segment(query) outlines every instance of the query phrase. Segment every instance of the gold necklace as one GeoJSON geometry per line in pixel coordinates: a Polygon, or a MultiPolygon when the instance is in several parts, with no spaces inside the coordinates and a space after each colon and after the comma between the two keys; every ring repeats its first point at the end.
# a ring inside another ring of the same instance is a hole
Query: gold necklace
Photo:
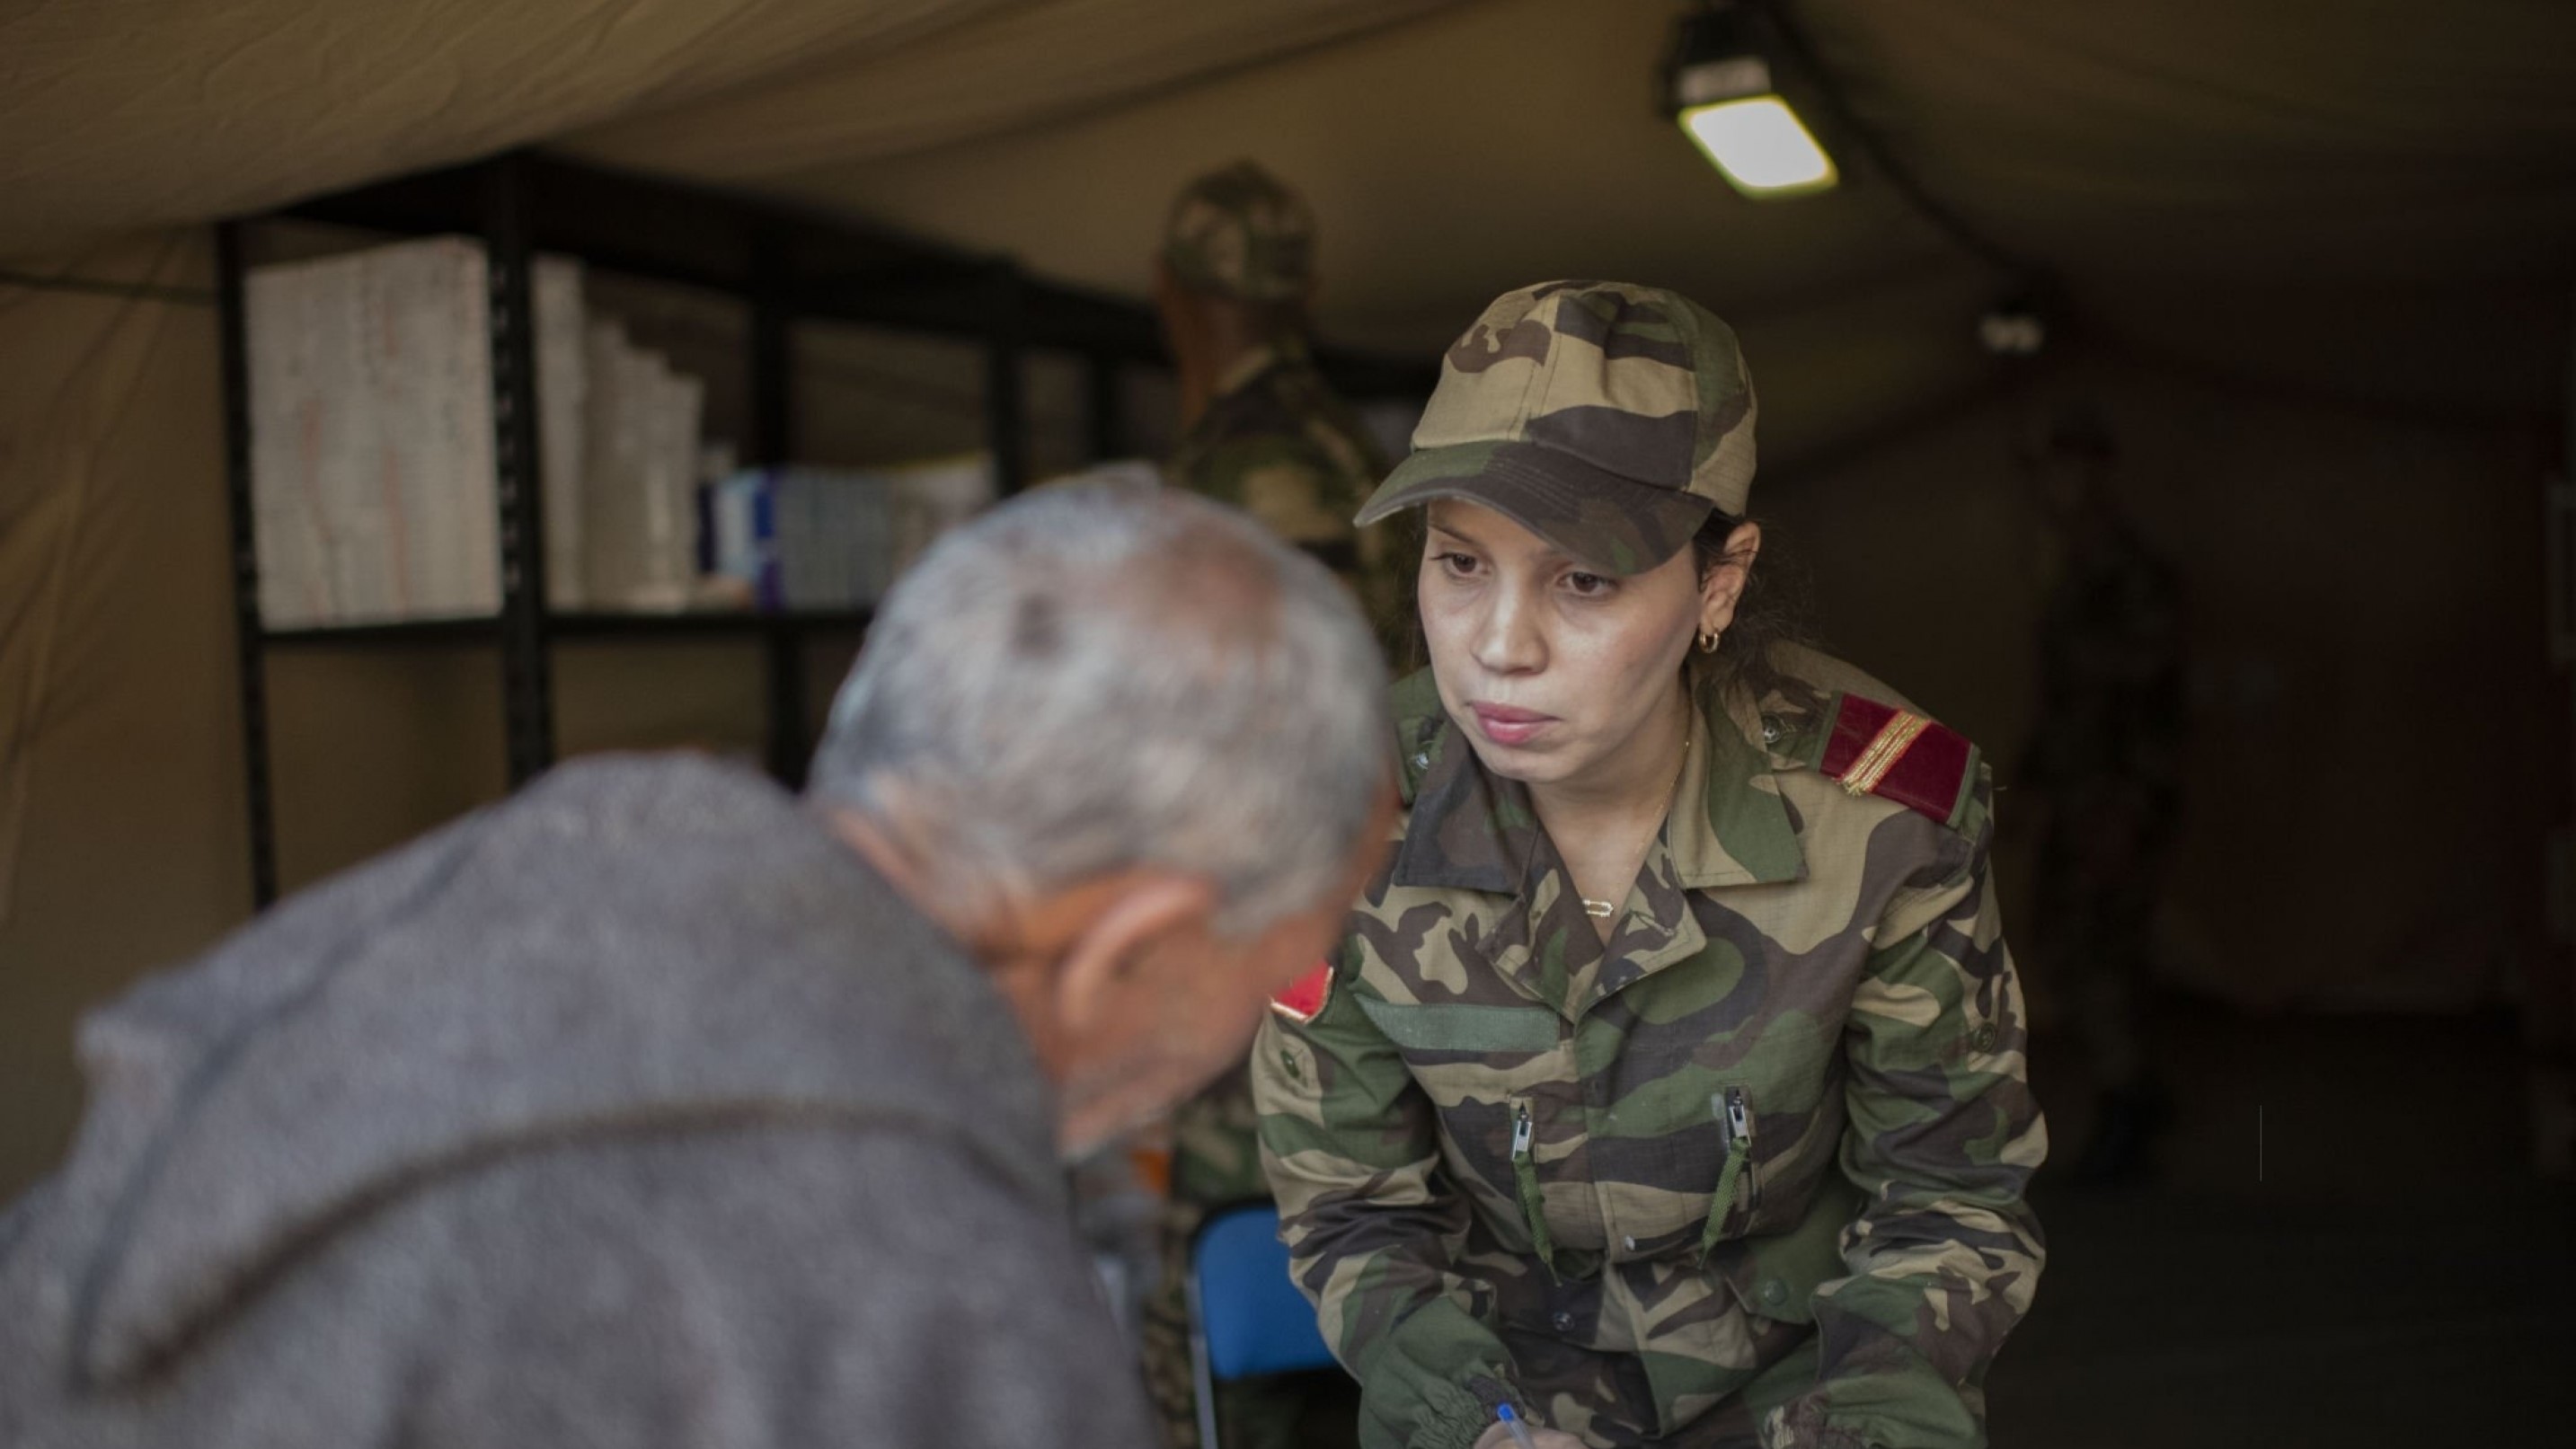
{"type": "MultiPolygon", "coordinates": [[[[1582,896],[1578,896],[1587,916],[1594,919],[1608,919],[1619,909],[1615,902],[1582,896]]],[[[1687,766],[1688,751],[1692,742],[1686,734],[1681,760],[1672,782],[1667,791],[1667,799],[1678,786],[1687,766]]]]}

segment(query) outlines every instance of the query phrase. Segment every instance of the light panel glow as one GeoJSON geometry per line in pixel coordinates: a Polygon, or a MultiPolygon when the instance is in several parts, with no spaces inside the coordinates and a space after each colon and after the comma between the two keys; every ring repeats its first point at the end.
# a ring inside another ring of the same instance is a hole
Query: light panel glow
{"type": "Polygon", "coordinates": [[[1679,114],[1680,124],[1732,185],[1748,197],[1767,198],[1825,190],[1837,184],[1838,176],[1833,163],[1788,105],[1775,94],[1687,108],[1679,114]]]}

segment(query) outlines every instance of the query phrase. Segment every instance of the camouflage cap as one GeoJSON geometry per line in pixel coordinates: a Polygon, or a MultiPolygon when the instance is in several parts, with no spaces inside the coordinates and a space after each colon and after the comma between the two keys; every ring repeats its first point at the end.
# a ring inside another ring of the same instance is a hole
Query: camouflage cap
{"type": "Polygon", "coordinates": [[[1518,290],[1495,300],[1447,353],[1438,384],[1413,438],[1414,450],[1387,478],[1355,518],[1363,526],[1437,498],[1462,498],[1492,507],[1594,569],[1620,577],[1653,568],[1684,547],[1713,510],[1741,517],[1755,469],[1755,394],[1730,327],[1677,292],[1622,283],[1559,280],[1518,290]]]}
{"type": "Polygon", "coordinates": [[[1167,226],[1164,256],[1180,280],[1192,286],[1262,303],[1303,299],[1313,273],[1314,223],[1305,201],[1257,164],[1246,159],[1196,179],[1177,196],[1167,226]]]}

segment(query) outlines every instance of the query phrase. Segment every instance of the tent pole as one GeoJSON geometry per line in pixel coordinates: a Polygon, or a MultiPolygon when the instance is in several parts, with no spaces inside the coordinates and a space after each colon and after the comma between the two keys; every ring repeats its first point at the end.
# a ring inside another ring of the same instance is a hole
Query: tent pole
{"type": "Polygon", "coordinates": [[[237,671],[244,764],[253,910],[264,910],[277,896],[276,843],[270,763],[264,646],[256,537],[244,286],[246,273],[244,222],[232,219],[217,224],[219,344],[221,359],[237,671]]]}

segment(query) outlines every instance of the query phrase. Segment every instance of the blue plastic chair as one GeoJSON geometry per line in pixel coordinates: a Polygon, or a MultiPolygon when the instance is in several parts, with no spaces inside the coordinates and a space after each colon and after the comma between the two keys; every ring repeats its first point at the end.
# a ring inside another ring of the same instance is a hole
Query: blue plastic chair
{"type": "Polygon", "coordinates": [[[1202,1224],[1191,1246],[1189,1275],[1185,1283],[1194,1385],[1202,1449],[1219,1449],[1214,1386],[1241,1379],[1338,1366],[1320,1334],[1315,1310],[1291,1280],[1287,1249],[1279,1239],[1276,1205],[1262,1202],[1221,1210],[1202,1224]]]}

